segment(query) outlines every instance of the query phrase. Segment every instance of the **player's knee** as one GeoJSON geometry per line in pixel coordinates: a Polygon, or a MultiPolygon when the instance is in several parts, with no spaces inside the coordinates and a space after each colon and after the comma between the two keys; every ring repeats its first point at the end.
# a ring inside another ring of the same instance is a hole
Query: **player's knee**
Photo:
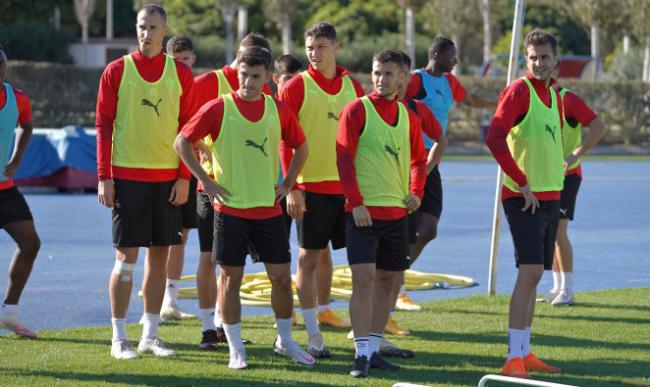
{"type": "Polygon", "coordinates": [[[116,261],[112,273],[113,274],[118,276],[120,282],[130,282],[132,279],[133,272],[135,268],[135,263],[129,263],[116,259],[116,261]]]}
{"type": "Polygon", "coordinates": [[[220,278],[220,287],[223,286],[223,289],[227,292],[234,292],[238,293],[241,286],[243,276],[243,272],[235,272],[237,273],[222,271],[220,278]]]}
{"type": "Polygon", "coordinates": [[[420,237],[427,242],[434,240],[437,236],[437,223],[430,223],[432,224],[423,225],[419,231],[420,237]]]}
{"type": "Polygon", "coordinates": [[[273,289],[283,292],[291,292],[292,286],[291,288],[292,283],[290,275],[282,275],[278,276],[270,276],[270,278],[273,289]]]}
{"type": "Polygon", "coordinates": [[[308,255],[304,255],[299,258],[298,265],[299,270],[306,273],[312,273],[316,270],[318,257],[316,256],[308,255]]]}

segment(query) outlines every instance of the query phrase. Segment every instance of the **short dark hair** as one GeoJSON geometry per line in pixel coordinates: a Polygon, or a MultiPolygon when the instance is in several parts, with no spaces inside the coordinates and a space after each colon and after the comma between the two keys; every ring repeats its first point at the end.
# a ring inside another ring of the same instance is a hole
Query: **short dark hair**
{"type": "Polygon", "coordinates": [[[403,58],[404,66],[405,67],[409,69],[411,68],[412,62],[411,58],[406,52],[400,51],[399,51],[403,58]]]}
{"type": "Polygon", "coordinates": [[[238,59],[238,63],[243,63],[249,66],[254,66],[263,65],[268,72],[271,68],[272,58],[271,53],[268,49],[258,46],[252,46],[246,48],[239,53],[238,59]]]}
{"type": "Polygon", "coordinates": [[[446,37],[439,36],[434,38],[428,49],[428,56],[429,60],[432,60],[435,54],[448,49],[455,47],[454,42],[446,37]]]}
{"type": "Polygon", "coordinates": [[[165,22],[167,21],[167,13],[163,6],[156,4],[145,4],[137,13],[144,12],[148,15],[151,15],[157,13],[162,17],[165,22]]]}
{"type": "Polygon", "coordinates": [[[271,47],[269,41],[261,34],[256,32],[252,32],[245,36],[240,42],[240,46],[244,48],[248,48],[254,46],[262,47],[271,52],[271,47]]]}
{"type": "Polygon", "coordinates": [[[299,59],[294,56],[290,54],[284,54],[277,57],[274,62],[274,68],[276,74],[293,74],[298,72],[303,69],[303,64],[299,59]]]}
{"type": "Polygon", "coordinates": [[[191,39],[187,37],[181,36],[173,36],[167,43],[166,48],[168,54],[176,53],[186,51],[193,51],[193,44],[191,39]]]}
{"type": "Polygon", "coordinates": [[[396,63],[401,69],[404,65],[404,59],[403,55],[399,51],[392,49],[387,48],[383,48],[378,51],[374,54],[372,58],[373,62],[384,63],[396,63]]]}
{"type": "Polygon", "coordinates": [[[557,40],[553,35],[546,32],[539,28],[535,28],[526,35],[524,42],[524,47],[526,48],[530,46],[537,46],[550,45],[554,55],[557,55],[557,40]]]}
{"type": "Polygon", "coordinates": [[[332,41],[337,41],[337,35],[335,27],[331,24],[327,22],[322,21],[315,24],[311,26],[306,30],[304,34],[304,38],[310,37],[314,38],[324,37],[332,41]]]}

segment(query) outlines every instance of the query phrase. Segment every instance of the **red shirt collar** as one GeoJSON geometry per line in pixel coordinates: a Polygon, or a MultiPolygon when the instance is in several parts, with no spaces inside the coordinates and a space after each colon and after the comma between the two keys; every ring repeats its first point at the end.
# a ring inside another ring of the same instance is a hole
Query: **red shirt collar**
{"type": "Polygon", "coordinates": [[[336,74],[334,78],[330,79],[326,78],[323,74],[314,69],[310,63],[308,67],[308,72],[316,82],[321,82],[326,83],[334,81],[336,79],[340,78],[345,75],[349,75],[349,71],[345,68],[341,66],[337,65],[336,68],[336,74]]]}
{"type": "MultiPolygon", "coordinates": [[[[534,87],[541,87],[546,88],[545,82],[537,79],[534,76],[531,71],[526,71],[525,76],[531,83],[534,87]]],[[[551,78],[550,82],[548,87],[550,87],[557,83],[557,82],[558,81],[553,78],[551,78]]]]}
{"type": "Polygon", "coordinates": [[[148,57],[141,52],[139,48],[131,55],[135,61],[141,62],[148,65],[148,64],[155,65],[164,64],[166,55],[161,49],[160,53],[152,58],[148,57]]]}

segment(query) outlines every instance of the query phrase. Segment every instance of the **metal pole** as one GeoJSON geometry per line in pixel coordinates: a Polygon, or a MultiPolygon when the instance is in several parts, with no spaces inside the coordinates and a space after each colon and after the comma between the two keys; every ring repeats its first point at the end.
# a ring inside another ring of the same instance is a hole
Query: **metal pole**
{"type": "Polygon", "coordinates": [[[409,6],[406,9],[406,20],[405,24],[406,46],[406,50],[407,54],[411,57],[411,68],[414,68],[416,62],[415,53],[415,43],[414,39],[415,31],[415,19],[414,15],[413,8],[409,6]]]}
{"type": "MultiPolygon", "coordinates": [[[[501,200],[501,188],[503,181],[503,175],[500,167],[498,167],[493,218],[491,246],[489,265],[488,295],[493,297],[496,293],[496,271],[499,246],[499,237],[502,207],[501,200]]],[[[524,14],[525,4],[525,0],[517,0],[515,5],[510,53],[507,81],[508,85],[513,82],[517,75],[519,60],[519,51],[524,14]]]]}
{"type": "Polygon", "coordinates": [[[113,25],[113,0],[107,0],[106,5],[106,40],[112,40],[114,36],[113,25]]]}

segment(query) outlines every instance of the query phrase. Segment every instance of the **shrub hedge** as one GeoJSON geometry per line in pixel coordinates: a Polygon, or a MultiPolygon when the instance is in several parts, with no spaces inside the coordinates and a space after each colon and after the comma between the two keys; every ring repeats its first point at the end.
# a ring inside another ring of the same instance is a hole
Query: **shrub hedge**
{"type": "MultiPolygon", "coordinates": [[[[31,97],[34,123],[37,127],[60,127],[71,124],[78,124],[90,127],[94,126],[96,98],[101,71],[57,64],[11,61],[8,68],[7,81],[26,92],[31,97]]],[[[610,144],[634,144],[643,145],[650,144],[650,84],[633,81],[597,81],[563,80],[565,85],[583,97],[603,119],[610,131],[602,142],[610,144]]],[[[459,105],[452,109],[450,116],[449,135],[451,143],[476,142],[481,141],[480,126],[489,122],[492,112],[459,105]]],[[[505,85],[505,78],[484,78],[461,76],[460,80],[467,90],[485,97],[496,99],[505,85]]],[[[353,75],[364,84],[366,90],[370,90],[370,77],[368,73],[358,73],[353,75]]],[[[196,69],[197,73],[208,69],[196,69]]]]}

